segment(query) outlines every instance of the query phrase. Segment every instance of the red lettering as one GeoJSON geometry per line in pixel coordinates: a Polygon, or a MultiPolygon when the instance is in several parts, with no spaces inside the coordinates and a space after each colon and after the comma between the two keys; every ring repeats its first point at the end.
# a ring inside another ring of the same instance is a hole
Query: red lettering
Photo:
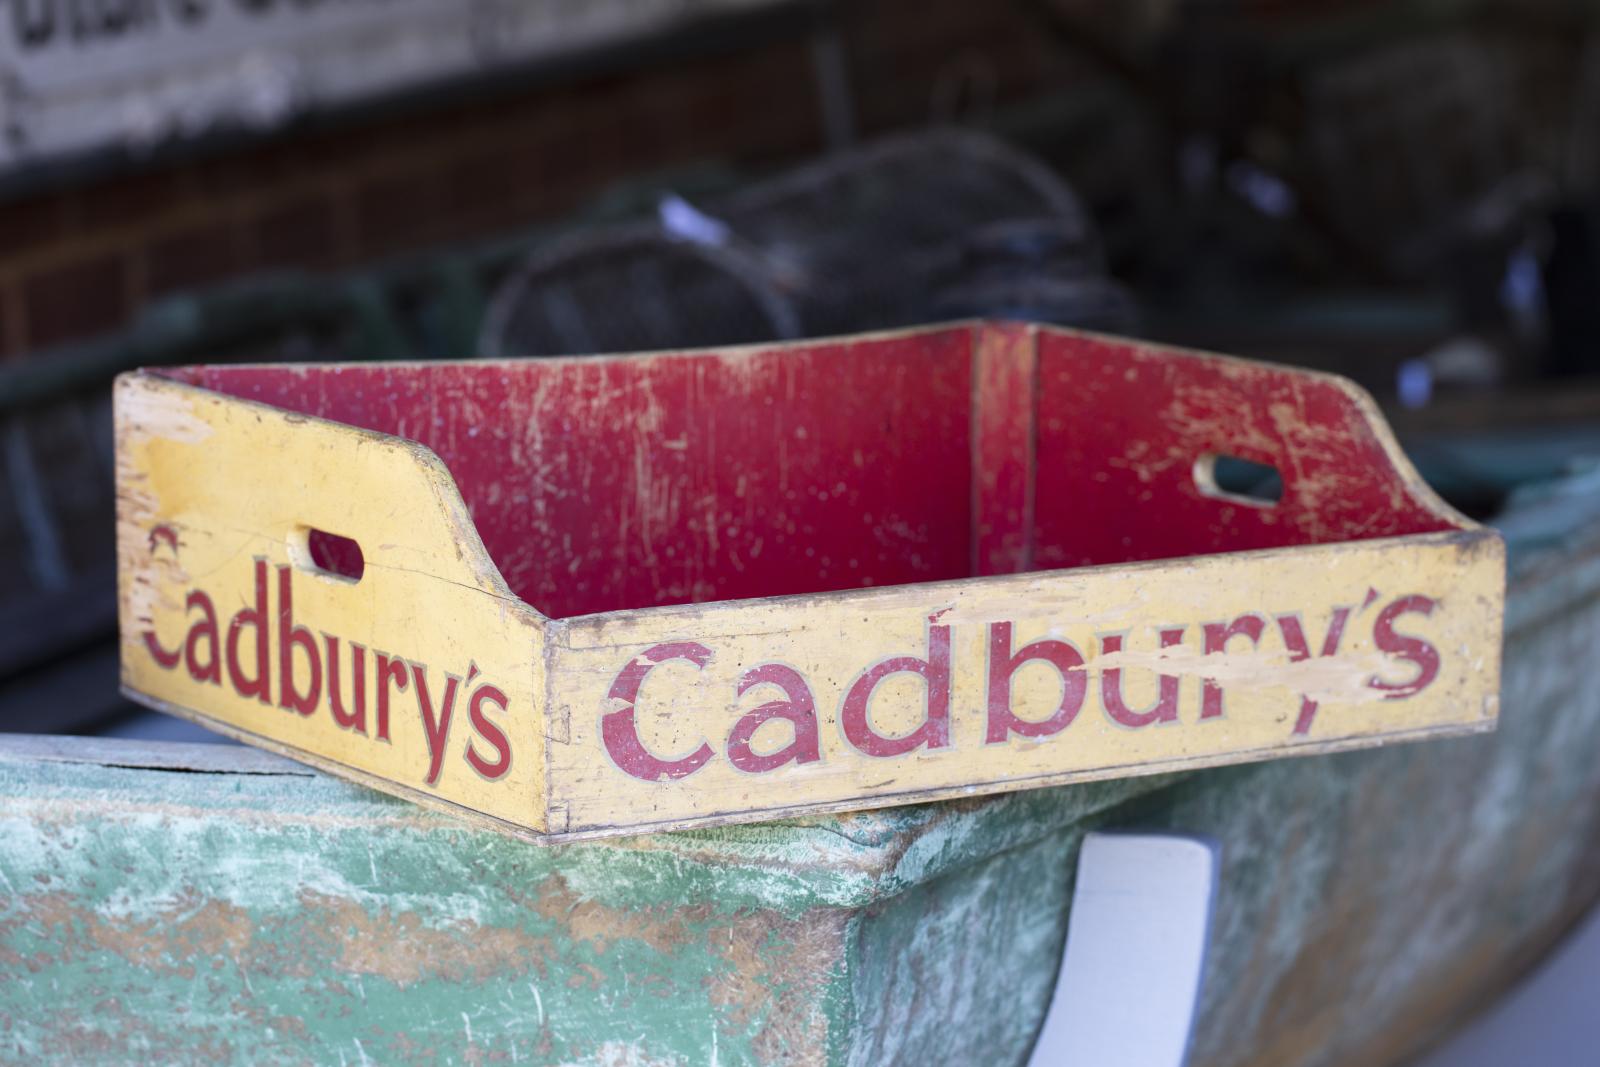
{"type": "Polygon", "coordinates": [[[364,671],[365,647],[358,643],[350,642],[351,656],[351,672],[354,713],[347,713],[340,693],[339,670],[339,638],[324,633],[328,674],[328,693],[332,715],[336,725],[365,735],[365,692],[364,671]]]}
{"type": "Polygon", "coordinates": [[[145,645],[150,654],[163,669],[173,669],[182,658],[182,650],[168,651],[161,646],[153,630],[146,630],[142,636],[145,645]]]}
{"type": "Polygon", "coordinates": [[[1394,623],[1402,615],[1413,613],[1431,617],[1437,601],[1422,595],[1414,594],[1397,599],[1381,612],[1374,623],[1374,642],[1379,649],[1417,665],[1415,678],[1403,683],[1391,683],[1374,676],[1368,685],[1385,692],[1385,699],[1402,699],[1419,693],[1435,680],[1440,670],[1440,654],[1434,645],[1422,639],[1399,634],[1394,631],[1394,623]]]}
{"type": "Polygon", "coordinates": [[[405,691],[409,685],[406,664],[403,659],[389,656],[381,652],[376,654],[377,726],[376,738],[389,742],[390,706],[390,681],[394,682],[398,690],[405,691]]]}
{"type": "MultiPolygon", "coordinates": [[[[453,713],[454,701],[462,679],[455,675],[446,673],[447,683],[444,698],[436,718],[424,666],[412,663],[411,667],[419,709],[421,713],[430,756],[430,763],[426,784],[435,785],[440,774],[453,713]]],[[[472,673],[477,673],[474,665],[472,673]]]]}
{"type": "Polygon", "coordinates": [[[219,627],[213,603],[206,593],[197,590],[189,593],[186,599],[186,610],[201,609],[202,619],[192,624],[185,641],[184,650],[185,661],[189,673],[196,682],[208,682],[220,685],[222,681],[222,666],[219,651],[219,627]],[[209,645],[209,653],[205,662],[201,663],[198,654],[198,645],[203,637],[209,645]]]}
{"type": "Polygon", "coordinates": [[[268,592],[267,564],[264,558],[256,558],[254,570],[255,606],[242,609],[232,617],[226,640],[226,656],[229,680],[240,697],[254,697],[264,704],[271,704],[269,671],[270,657],[270,643],[266,624],[268,592]],[[252,678],[244,673],[239,656],[239,641],[246,626],[255,631],[256,674],[252,678]]]}
{"type": "MultiPolygon", "coordinates": [[[[1290,662],[1299,662],[1312,658],[1309,645],[1298,617],[1293,615],[1277,616],[1279,628],[1290,654],[1290,662]]],[[[1342,607],[1334,611],[1319,654],[1322,658],[1336,655],[1352,608],[1342,607]]],[[[1308,734],[1318,709],[1318,702],[1304,696],[1293,732],[1299,735],[1308,734]]]]}
{"type": "MultiPolygon", "coordinates": [[[[1261,615],[1252,613],[1240,616],[1229,623],[1208,623],[1203,626],[1204,655],[1225,653],[1227,641],[1236,636],[1247,636],[1258,646],[1267,622],[1261,615]]],[[[1202,720],[1221,717],[1223,713],[1223,688],[1212,678],[1204,678],[1202,684],[1202,708],[1200,716],[1202,720]]]]}
{"type": "Polygon", "coordinates": [[[1082,654],[1069,642],[1052,639],[1041,639],[1025,646],[1013,654],[1011,650],[1012,622],[991,623],[989,638],[987,744],[1003,743],[1014,733],[1034,738],[1054,735],[1071,724],[1081,708],[1087,689],[1087,679],[1082,654]],[[1011,706],[1011,684],[1013,675],[1024,663],[1036,660],[1051,664],[1059,672],[1062,683],[1062,698],[1059,706],[1048,718],[1036,721],[1024,719],[1016,715],[1011,706]]]}
{"type": "Polygon", "coordinates": [[[475,741],[469,741],[465,757],[470,766],[481,776],[491,781],[502,777],[509,769],[511,762],[511,749],[505,734],[497,725],[487,718],[481,706],[487,702],[493,703],[503,712],[508,708],[508,699],[505,693],[495,686],[483,685],[473,692],[469,704],[469,718],[474,729],[489,745],[493,746],[499,755],[497,762],[490,763],[479,756],[475,749],[475,741]]]}
{"type": "Polygon", "coordinates": [[[279,565],[278,569],[279,603],[278,609],[279,627],[279,704],[282,708],[296,710],[302,717],[311,715],[318,705],[321,693],[321,667],[317,647],[309,629],[293,622],[292,582],[291,567],[279,565]],[[297,647],[305,652],[309,669],[309,683],[305,694],[298,692],[294,678],[294,652],[297,647]]]}
{"type": "Polygon", "coordinates": [[[791,667],[770,662],[751,669],[742,676],[737,690],[740,696],[759,685],[773,685],[783,690],[787,699],[768,702],[744,714],[735,725],[728,738],[728,757],[737,769],[752,773],[763,773],[792,762],[803,764],[820,760],[819,731],[813,696],[803,676],[791,667]],[[750,743],[759,727],[775,718],[787,719],[793,726],[793,740],[782,748],[768,754],[756,754],[750,743]]]}
{"type": "Polygon", "coordinates": [[[867,755],[877,757],[899,756],[924,746],[931,749],[948,747],[949,737],[951,639],[949,626],[929,625],[929,654],[927,660],[911,656],[893,657],[865,670],[850,687],[842,708],[842,724],[847,740],[857,749],[867,755]],[[869,706],[872,693],[881,681],[897,672],[915,674],[925,679],[927,694],[925,719],[917,728],[904,736],[888,737],[878,733],[870,723],[869,706]]]}
{"type": "Polygon", "coordinates": [[[616,765],[631,776],[647,781],[677,780],[692,774],[713,757],[713,750],[705,742],[689,755],[677,760],[661,760],[646,749],[637,734],[635,704],[644,679],[657,664],[676,659],[685,659],[702,669],[709,661],[712,652],[703,645],[693,642],[673,642],[656,645],[644,651],[621,670],[610,688],[609,699],[624,705],[602,717],[602,739],[607,750],[616,765]]]}
{"type": "Polygon", "coordinates": [[[178,554],[179,540],[175,530],[170,525],[163,524],[153,527],[148,537],[147,542],[150,553],[154,555],[158,547],[158,543],[164,542],[169,546],[175,560],[178,554]]]}
{"type": "MultiPolygon", "coordinates": [[[[1158,722],[1175,722],[1178,715],[1179,676],[1165,674],[1159,675],[1158,696],[1152,707],[1144,711],[1134,711],[1127,706],[1122,691],[1121,668],[1108,668],[1101,672],[1102,701],[1109,717],[1118,724],[1133,728],[1143,727],[1158,722]]],[[[1186,626],[1160,630],[1160,644],[1163,649],[1181,644],[1186,626]]],[[[1123,636],[1114,634],[1102,637],[1102,653],[1108,655],[1122,651],[1123,636]]]]}
{"type": "MultiPolygon", "coordinates": [[[[182,657],[182,650],[168,652],[160,643],[153,630],[144,631],[142,636],[145,646],[158,665],[164,669],[174,669],[182,657]]],[[[176,558],[178,541],[175,531],[169,526],[161,525],[153,528],[148,538],[148,544],[151,555],[155,554],[159,542],[167,542],[176,558]]]]}

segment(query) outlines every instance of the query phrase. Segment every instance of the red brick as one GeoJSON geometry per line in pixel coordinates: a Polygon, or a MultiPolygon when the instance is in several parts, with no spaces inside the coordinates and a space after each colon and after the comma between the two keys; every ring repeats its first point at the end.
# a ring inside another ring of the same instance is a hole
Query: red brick
{"type": "Polygon", "coordinates": [[[37,348],[110,331],[121,326],[128,311],[126,259],[117,254],[105,254],[59,267],[50,268],[26,277],[22,284],[22,298],[26,325],[25,338],[28,348],[37,348]]]}
{"type": "Polygon", "coordinates": [[[441,223],[446,206],[443,180],[430,169],[403,173],[381,173],[370,179],[357,190],[355,203],[357,232],[360,251],[362,255],[380,255],[415,247],[447,230],[441,223]]]}
{"type": "Polygon", "coordinates": [[[444,177],[443,203],[452,231],[482,232],[498,226],[510,226],[526,221],[530,213],[527,207],[528,194],[538,187],[545,164],[542,152],[527,151],[523,145],[508,145],[503,148],[483,150],[474,155],[465,156],[450,166],[444,177]]]}
{"type": "Polygon", "coordinates": [[[63,202],[60,196],[48,196],[41,198],[31,198],[0,205],[0,262],[13,261],[20,253],[60,240],[65,232],[63,202]]]}
{"type": "Polygon", "coordinates": [[[20,357],[20,350],[15,339],[17,332],[14,325],[11,301],[0,298],[0,364],[16,360],[20,357]]]}
{"type": "Polygon", "coordinates": [[[145,277],[147,294],[153,296],[176,290],[194,288],[214,283],[239,271],[242,265],[237,228],[230,219],[198,223],[157,237],[150,241],[145,254],[145,277]]]}
{"type": "Polygon", "coordinates": [[[220,201],[232,202],[265,189],[285,188],[318,171],[307,146],[315,143],[312,137],[304,137],[275,140],[231,153],[198,160],[191,166],[196,194],[220,201]]]}
{"type": "Polygon", "coordinates": [[[324,194],[308,194],[269,206],[254,219],[253,230],[257,265],[264,267],[325,268],[336,261],[336,216],[331,198],[324,194]]]}
{"type": "Polygon", "coordinates": [[[163,170],[122,175],[73,193],[70,213],[81,232],[98,233],[105,230],[147,226],[155,219],[182,206],[188,196],[188,173],[178,169],[163,170]]]}

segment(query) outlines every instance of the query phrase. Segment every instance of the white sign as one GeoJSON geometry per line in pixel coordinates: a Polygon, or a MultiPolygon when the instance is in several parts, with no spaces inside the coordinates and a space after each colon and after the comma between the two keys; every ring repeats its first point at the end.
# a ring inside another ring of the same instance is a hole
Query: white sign
{"type": "Polygon", "coordinates": [[[1204,839],[1164,833],[1089,833],[1081,848],[1062,966],[1046,1019],[1030,1060],[1030,1067],[1183,1067],[1199,995],[1217,880],[1218,848],[1204,839]]]}
{"type": "Polygon", "coordinates": [[[0,167],[112,145],[140,148],[221,128],[271,128],[300,112],[557,55],[650,36],[708,16],[782,4],[783,0],[0,0],[0,167]]]}

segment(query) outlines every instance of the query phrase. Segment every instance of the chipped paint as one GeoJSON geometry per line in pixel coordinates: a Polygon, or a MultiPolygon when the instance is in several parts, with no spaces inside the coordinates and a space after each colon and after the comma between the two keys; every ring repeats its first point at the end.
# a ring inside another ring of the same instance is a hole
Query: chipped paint
{"type": "MultiPolygon", "coordinates": [[[[876,1003],[974,1009],[998,1019],[950,1046],[1015,1059],[1024,1052],[1049,983],[981,982],[989,940],[1032,929],[1027,950],[1010,958],[1036,973],[1062,931],[1061,858],[1084,820],[1145,783],[1113,783],[1064,796],[1042,792],[971,803],[540,849],[290,765],[227,774],[229,752],[199,751],[203,772],[139,756],[137,745],[101,744],[99,762],[65,762],[56,750],[21,739],[0,743],[0,885],[13,887],[0,902],[0,1060],[45,1063],[185,1062],[204,1054],[219,1063],[296,1062],[472,1063],[678,1063],[771,1064],[843,1063],[872,1045],[876,1003]],[[964,936],[970,965],[959,1001],[945,1001],[940,970],[920,967],[882,988],[881,953],[924,919],[964,936]],[[95,1009],[59,1012],[63,1000],[95,1009]],[[104,758],[161,766],[109,766],[104,758]]],[[[930,1041],[944,1026],[936,1012],[923,1015],[895,1041],[930,1041]]]]}

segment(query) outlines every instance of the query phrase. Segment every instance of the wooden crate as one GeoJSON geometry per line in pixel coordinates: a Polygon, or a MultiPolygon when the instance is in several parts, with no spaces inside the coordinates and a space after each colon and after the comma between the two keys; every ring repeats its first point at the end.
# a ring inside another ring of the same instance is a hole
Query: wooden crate
{"type": "Polygon", "coordinates": [[[1501,539],[1449,510],[1419,482],[1366,397],[1342,379],[1060,330],[1012,324],[969,324],[814,343],[635,357],[430,364],[200,367],[124,375],[117,388],[119,582],[125,689],[136,699],[397,794],[543,839],[775,818],[1317,752],[1492,729],[1497,711],[1503,575],[1501,539]],[[1282,485],[1261,497],[1218,480],[1225,458],[1275,468],[1282,485]]]}

